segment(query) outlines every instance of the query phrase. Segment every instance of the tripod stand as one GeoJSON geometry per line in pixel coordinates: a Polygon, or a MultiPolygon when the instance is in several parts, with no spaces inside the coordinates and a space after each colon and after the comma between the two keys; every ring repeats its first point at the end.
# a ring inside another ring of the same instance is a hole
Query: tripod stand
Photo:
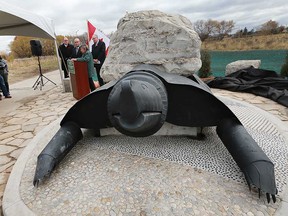
{"type": "Polygon", "coordinates": [[[32,87],[35,91],[38,87],[38,85],[41,91],[42,89],[42,87],[49,81],[55,85],[56,85],[56,83],[52,81],[48,78],[42,74],[41,66],[40,62],[40,58],[38,55],[38,61],[39,71],[40,75],[39,76],[35,82],[32,87]],[[48,81],[45,83],[44,84],[43,77],[48,81]]]}

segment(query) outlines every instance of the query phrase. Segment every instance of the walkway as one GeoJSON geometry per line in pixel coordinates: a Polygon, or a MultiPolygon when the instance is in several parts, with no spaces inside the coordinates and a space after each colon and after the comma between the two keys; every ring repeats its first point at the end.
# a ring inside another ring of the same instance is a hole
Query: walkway
{"type": "Polygon", "coordinates": [[[64,115],[69,108],[76,102],[71,93],[63,93],[60,79],[59,70],[44,74],[50,79],[58,85],[56,86],[50,82],[46,83],[42,89],[33,90],[32,87],[37,78],[36,77],[19,82],[11,85],[10,88],[12,99],[3,99],[0,102],[0,206],[2,210],[2,201],[4,189],[14,164],[25,147],[26,147],[36,134],[60,116],[64,115]]]}

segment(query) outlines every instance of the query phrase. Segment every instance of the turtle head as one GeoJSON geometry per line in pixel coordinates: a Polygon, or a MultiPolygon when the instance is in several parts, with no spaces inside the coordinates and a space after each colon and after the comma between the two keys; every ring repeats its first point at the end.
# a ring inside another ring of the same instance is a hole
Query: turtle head
{"type": "Polygon", "coordinates": [[[167,113],[168,102],[167,93],[164,85],[160,79],[154,74],[144,71],[138,71],[130,73],[118,81],[118,82],[113,88],[108,99],[108,116],[113,126],[120,132],[128,136],[141,137],[151,135],[155,133],[161,128],[165,121],[167,113]]]}

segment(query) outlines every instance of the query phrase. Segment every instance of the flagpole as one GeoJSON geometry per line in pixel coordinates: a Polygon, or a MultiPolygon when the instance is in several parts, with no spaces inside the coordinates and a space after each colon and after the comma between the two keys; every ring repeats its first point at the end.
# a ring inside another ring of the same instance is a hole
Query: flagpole
{"type": "Polygon", "coordinates": [[[90,43],[89,32],[89,24],[88,26],[89,20],[88,19],[86,20],[87,26],[87,45],[90,52],[89,41],[90,43]]]}

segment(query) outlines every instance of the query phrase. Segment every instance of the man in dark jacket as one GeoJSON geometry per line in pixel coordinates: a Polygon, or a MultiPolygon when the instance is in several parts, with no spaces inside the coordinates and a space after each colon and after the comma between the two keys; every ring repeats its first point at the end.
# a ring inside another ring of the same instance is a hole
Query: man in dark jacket
{"type": "Polygon", "coordinates": [[[92,39],[93,39],[94,44],[92,46],[92,52],[94,64],[94,66],[96,69],[97,74],[100,85],[102,85],[104,84],[103,80],[100,75],[100,70],[105,60],[106,56],[106,47],[104,42],[99,40],[97,35],[94,35],[92,39]]]}
{"type": "Polygon", "coordinates": [[[64,77],[67,78],[69,77],[68,73],[67,60],[72,57],[72,53],[73,49],[74,48],[72,44],[69,44],[69,41],[67,37],[64,37],[63,44],[60,45],[58,51],[59,49],[59,54],[61,59],[61,63],[62,69],[64,72],[64,77]]]}
{"type": "Polygon", "coordinates": [[[79,38],[75,38],[74,41],[74,46],[72,54],[72,58],[79,58],[83,55],[82,54],[80,50],[81,43],[79,38]]]}

